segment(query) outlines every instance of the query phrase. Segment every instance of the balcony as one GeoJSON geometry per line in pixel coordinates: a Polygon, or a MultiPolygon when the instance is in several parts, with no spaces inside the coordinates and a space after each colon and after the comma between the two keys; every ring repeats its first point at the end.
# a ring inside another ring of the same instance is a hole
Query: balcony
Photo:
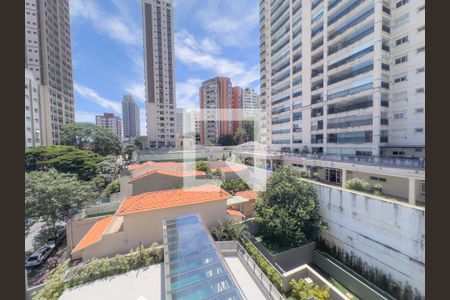
{"type": "Polygon", "coordinates": [[[370,64],[356,69],[352,68],[352,71],[348,72],[344,72],[337,75],[331,76],[329,77],[328,82],[329,85],[343,81],[371,71],[372,69],[373,71],[373,64],[370,64]]]}
{"type": "Polygon", "coordinates": [[[365,37],[373,33],[374,31],[374,27],[372,26],[368,28],[357,34],[344,39],[338,43],[330,47],[329,46],[328,55],[329,55],[333,54],[361,40],[365,37]]]}
{"type": "Polygon", "coordinates": [[[323,101],[323,94],[317,94],[319,95],[315,95],[311,97],[311,104],[314,104],[319,103],[323,101]]]}
{"type": "Polygon", "coordinates": [[[369,53],[373,52],[375,46],[371,45],[370,46],[355,53],[339,60],[329,65],[328,68],[330,70],[335,69],[350,62],[354,61],[362,57],[363,57],[369,53]]]}
{"type": "Polygon", "coordinates": [[[329,35],[328,36],[328,40],[330,41],[339,35],[351,28],[355,28],[356,25],[368,19],[374,12],[374,8],[372,6],[372,8],[353,19],[350,19],[349,22],[344,25],[338,26],[334,31],[330,31],[329,35]]]}
{"type": "Polygon", "coordinates": [[[330,123],[330,121],[327,125],[327,128],[330,129],[337,129],[350,128],[355,127],[372,125],[373,121],[372,118],[366,118],[368,119],[355,120],[351,120],[338,122],[330,123]]]}
{"type": "Polygon", "coordinates": [[[328,100],[331,100],[342,97],[345,97],[349,95],[353,95],[361,92],[367,90],[371,89],[373,85],[373,83],[368,83],[354,88],[352,88],[342,91],[333,94],[329,94],[328,96],[328,100]]]}

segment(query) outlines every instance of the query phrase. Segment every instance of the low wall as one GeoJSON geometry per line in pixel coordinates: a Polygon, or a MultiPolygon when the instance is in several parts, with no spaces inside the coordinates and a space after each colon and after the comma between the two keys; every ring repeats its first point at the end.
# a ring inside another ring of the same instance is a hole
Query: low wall
{"type": "Polygon", "coordinates": [[[286,251],[273,256],[274,262],[279,266],[286,272],[298,267],[299,265],[308,264],[312,264],[314,260],[313,253],[314,248],[315,249],[316,245],[315,243],[311,243],[306,245],[286,251]]]}
{"type": "Polygon", "coordinates": [[[373,285],[366,284],[364,281],[358,278],[348,271],[341,265],[334,262],[316,251],[313,251],[313,256],[315,265],[332,277],[337,281],[343,285],[353,293],[362,299],[381,300],[389,299],[393,300],[395,299],[386,294],[373,287],[373,285]]]}
{"type": "Polygon", "coordinates": [[[100,217],[89,218],[78,220],[72,220],[67,222],[66,227],[67,242],[68,252],[70,253],[72,250],[79,242],[85,235],[89,230],[99,219],[103,218],[103,216],[98,216],[100,217]]]}
{"type": "Polygon", "coordinates": [[[425,293],[425,209],[420,207],[354,192],[320,183],[312,182],[317,190],[321,216],[328,225],[328,229],[323,237],[350,254],[351,253],[359,257],[370,266],[375,267],[392,276],[393,279],[400,282],[404,285],[408,283],[412,288],[416,288],[424,297],[425,293]]]}

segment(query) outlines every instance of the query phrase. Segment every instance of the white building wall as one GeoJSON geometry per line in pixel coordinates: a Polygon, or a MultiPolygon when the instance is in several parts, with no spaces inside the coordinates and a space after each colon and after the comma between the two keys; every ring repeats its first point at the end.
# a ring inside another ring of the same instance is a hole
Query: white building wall
{"type": "Polygon", "coordinates": [[[42,138],[41,134],[40,119],[40,114],[39,86],[39,82],[35,78],[30,70],[25,69],[25,146],[30,147],[41,146],[42,138]]]}
{"type": "Polygon", "coordinates": [[[325,236],[326,239],[333,242],[350,254],[352,252],[370,265],[378,268],[391,275],[393,279],[418,289],[421,294],[425,296],[425,210],[416,206],[383,200],[375,197],[371,197],[316,183],[321,214],[328,226],[328,232],[325,236]]]}

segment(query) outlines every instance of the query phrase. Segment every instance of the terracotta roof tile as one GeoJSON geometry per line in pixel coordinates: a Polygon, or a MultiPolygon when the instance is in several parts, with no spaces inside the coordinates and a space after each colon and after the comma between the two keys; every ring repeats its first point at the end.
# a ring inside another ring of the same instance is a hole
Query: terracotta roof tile
{"type": "Polygon", "coordinates": [[[198,176],[202,176],[206,174],[205,172],[188,170],[181,170],[177,171],[165,170],[155,169],[143,174],[137,176],[130,179],[128,182],[131,183],[146,177],[150,175],[157,174],[155,173],[174,177],[183,177],[198,176]]]}
{"type": "Polygon", "coordinates": [[[115,215],[120,215],[145,211],[161,209],[207,202],[230,199],[231,195],[224,190],[216,186],[210,185],[203,185],[205,186],[194,187],[187,189],[179,189],[150,192],[144,193],[130,197],[124,200],[118,209],[115,215]]]}
{"type": "Polygon", "coordinates": [[[244,190],[246,191],[241,191],[234,194],[237,196],[238,196],[251,200],[255,200],[257,198],[258,192],[259,191],[251,190],[244,190]]]}
{"type": "Polygon", "coordinates": [[[140,164],[134,164],[129,166],[128,169],[128,170],[133,171],[140,169],[146,166],[164,167],[168,167],[172,168],[174,167],[178,167],[182,168],[183,167],[183,163],[179,162],[161,162],[147,161],[147,162],[140,164]]]}
{"type": "Polygon", "coordinates": [[[89,230],[72,251],[73,252],[79,251],[99,241],[100,241],[101,238],[103,234],[113,219],[113,216],[111,215],[98,220],[89,230]]]}
{"type": "Polygon", "coordinates": [[[231,209],[227,209],[227,212],[229,215],[236,216],[243,218],[245,218],[245,215],[243,214],[239,211],[231,209]]]}

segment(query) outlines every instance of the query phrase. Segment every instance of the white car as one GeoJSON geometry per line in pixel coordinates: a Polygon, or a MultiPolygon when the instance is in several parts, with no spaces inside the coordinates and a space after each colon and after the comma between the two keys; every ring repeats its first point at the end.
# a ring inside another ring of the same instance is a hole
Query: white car
{"type": "Polygon", "coordinates": [[[25,268],[34,268],[39,266],[43,264],[53,251],[55,247],[55,243],[50,243],[52,244],[47,244],[43,246],[30,255],[26,260],[25,268]]]}

